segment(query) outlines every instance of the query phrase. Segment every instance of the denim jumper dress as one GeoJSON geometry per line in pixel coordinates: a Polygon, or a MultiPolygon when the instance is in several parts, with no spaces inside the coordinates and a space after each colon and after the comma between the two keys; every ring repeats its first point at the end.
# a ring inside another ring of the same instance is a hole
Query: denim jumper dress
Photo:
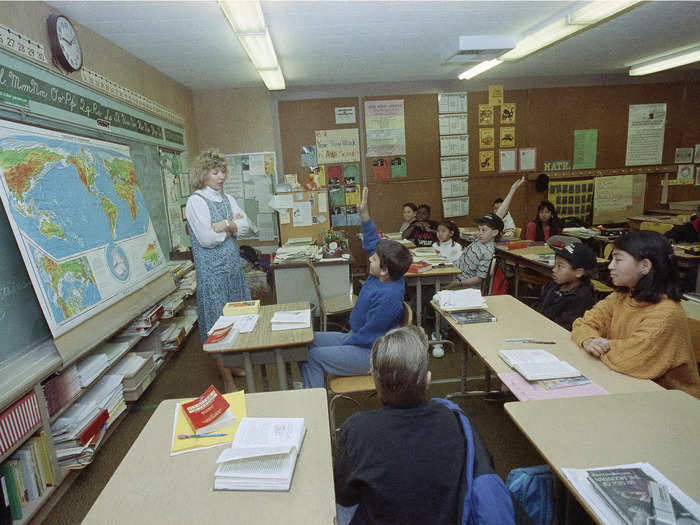
{"type": "MultiPolygon", "coordinates": [[[[208,332],[222,313],[223,306],[228,302],[250,300],[250,292],[243,269],[236,236],[229,236],[218,246],[211,248],[202,247],[193,232],[191,240],[196,272],[199,332],[202,343],[206,340],[208,332]]],[[[216,202],[196,194],[206,202],[211,216],[211,222],[215,223],[224,220],[233,220],[233,213],[228,198],[224,194],[222,202],[216,202]]]]}

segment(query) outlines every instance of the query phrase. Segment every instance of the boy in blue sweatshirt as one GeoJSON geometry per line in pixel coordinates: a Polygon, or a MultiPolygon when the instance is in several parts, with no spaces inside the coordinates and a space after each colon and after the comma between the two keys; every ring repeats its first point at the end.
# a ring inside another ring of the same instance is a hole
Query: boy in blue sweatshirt
{"type": "Polygon", "coordinates": [[[368,374],[370,366],[370,350],[374,341],[392,329],[400,325],[403,315],[403,300],[405,289],[404,275],[413,260],[408,249],[397,242],[379,238],[376,227],[370,218],[367,201],[368,189],[364,187],[361,203],[359,209],[362,221],[363,247],[369,254],[369,276],[362,288],[350,318],[351,333],[333,332],[314,332],[314,340],[309,347],[308,361],[299,363],[305,388],[325,387],[325,373],[345,376],[368,374]]]}

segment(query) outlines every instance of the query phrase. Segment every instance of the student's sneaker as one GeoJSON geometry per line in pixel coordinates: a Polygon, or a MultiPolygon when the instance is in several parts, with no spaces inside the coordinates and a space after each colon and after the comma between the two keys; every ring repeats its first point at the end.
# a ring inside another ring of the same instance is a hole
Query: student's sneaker
{"type": "Polygon", "coordinates": [[[436,358],[442,358],[445,354],[442,344],[437,344],[433,346],[432,352],[432,356],[436,358]]]}

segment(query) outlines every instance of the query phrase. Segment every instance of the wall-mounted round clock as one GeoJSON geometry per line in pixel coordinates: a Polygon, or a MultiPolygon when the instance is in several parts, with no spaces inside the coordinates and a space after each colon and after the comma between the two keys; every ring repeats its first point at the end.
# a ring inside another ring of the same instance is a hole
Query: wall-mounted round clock
{"type": "Polygon", "coordinates": [[[82,68],[83,58],[82,50],[76,33],[72,23],[68,18],[62,15],[51,15],[48,20],[48,26],[49,38],[53,57],[56,62],[65,69],[70,72],[76,71],[82,68]]]}

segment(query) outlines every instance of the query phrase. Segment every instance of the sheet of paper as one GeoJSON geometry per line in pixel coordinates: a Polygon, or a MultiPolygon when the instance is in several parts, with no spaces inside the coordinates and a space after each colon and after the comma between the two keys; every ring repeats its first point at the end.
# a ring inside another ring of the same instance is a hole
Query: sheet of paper
{"type": "Polygon", "coordinates": [[[308,167],[317,167],[316,145],[310,145],[308,146],[301,146],[301,165],[308,167]]]}
{"type": "Polygon", "coordinates": [[[504,97],[504,91],[502,85],[488,85],[488,101],[489,105],[494,106],[499,106],[503,103],[504,97]]]}
{"type": "Polygon", "coordinates": [[[274,196],[274,205],[271,205],[273,208],[279,211],[291,208],[293,204],[293,196],[290,194],[279,194],[274,196]]]}
{"type": "Polygon", "coordinates": [[[265,175],[264,155],[262,154],[249,154],[249,171],[251,175],[265,175]]]}
{"type": "Polygon", "coordinates": [[[455,135],[451,136],[440,136],[440,156],[461,156],[468,155],[469,151],[468,146],[468,135],[455,135]]]}
{"type": "Polygon", "coordinates": [[[319,213],[328,213],[328,196],[326,190],[321,190],[318,194],[318,209],[319,213]]]}
{"type": "Polygon", "coordinates": [[[305,201],[303,202],[294,202],[292,208],[293,226],[295,227],[312,226],[312,209],[311,202],[305,201]]]}
{"type": "Polygon", "coordinates": [[[335,162],[357,162],[360,160],[359,147],[359,132],[357,128],[350,128],[346,129],[322,130],[315,131],[317,162],[320,164],[327,164],[335,162]]]}
{"type": "Polygon", "coordinates": [[[573,169],[596,169],[597,145],[598,129],[585,129],[583,130],[574,130],[574,142],[573,169]]]}
{"type": "Polygon", "coordinates": [[[486,172],[495,170],[495,154],[493,150],[484,150],[479,152],[479,171],[486,171],[486,172]]]}
{"type": "Polygon", "coordinates": [[[694,166],[691,164],[682,164],[677,166],[677,180],[679,184],[693,184],[694,166]]]}
{"type": "Polygon", "coordinates": [[[492,126],[494,123],[494,109],[492,105],[486,104],[478,104],[478,122],[479,126],[492,126]]]}
{"type": "Polygon", "coordinates": [[[629,166],[661,164],[662,161],[664,134],[667,108],[665,104],[642,104],[629,106],[628,127],[626,154],[626,165],[629,166]]]}
{"type": "Polygon", "coordinates": [[[469,215],[469,197],[459,197],[457,198],[450,198],[442,199],[443,205],[443,217],[453,217],[469,215]]]}
{"type": "Polygon", "coordinates": [[[391,159],[391,178],[402,178],[407,177],[407,166],[405,157],[395,157],[391,159]]]}
{"type": "Polygon", "coordinates": [[[438,93],[438,111],[440,114],[447,113],[467,113],[467,92],[454,92],[452,93],[438,93]]]}
{"type": "Polygon", "coordinates": [[[506,103],[504,102],[501,106],[500,117],[500,121],[501,125],[511,125],[515,124],[516,120],[516,103],[506,103]]]}
{"type": "Polygon", "coordinates": [[[519,171],[527,171],[536,170],[536,148],[519,148],[519,171]]]}
{"type": "Polygon", "coordinates": [[[516,171],[516,164],[517,160],[516,151],[513,147],[513,149],[503,149],[499,150],[499,171],[503,173],[504,172],[512,172],[516,171]]]}
{"type": "Polygon", "coordinates": [[[494,128],[479,128],[479,148],[494,148],[495,144],[494,128]]]}
{"type": "Polygon", "coordinates": [[[365,101],[366,155],[370,157],[392,155],[406,155],[404,111],[404,99],[386,100],[365,101]]]}
{"type": "Polygon", "coordinates": [[[469,174],[469,156],[456,156],[454,157],[441,157],[440,161],[441,165],[441,177],[465,176],[469,174]]]}
{"type": "Polygon", "coordinates": [[[379,180],[386,179],[390,178],[390,164],[388,159],[384,158],[380,158],[373,161],[373,176],[375,180],[379,180]]]}
{"type": "Polygon", "coordinates": [[[439,115],[439,134],[444,135],[467,134],[467,113],[461,114],[439,115]]]}
{"type": "Polygon", "coordinates": [[[260,241],[271,241],[275,239],[275,217],[274,213],[259,213],[257,216],[258,236],[260,241]]]}
{"type": "Polygon", "coordinates": [[[335,117],[335,124],[352,124],[356,123],[356,109],[353,105],[348,107],[334,107],[335,117]]]}
{"type": "Polygon", "coordinates": [[[455,177],[453,178],[441,178],[441,192],[443,198],[464,196],[468,195],[468,177],[455,177]]]}
{"type": "Polygon", "coordinates": [[[693,162],[693,148],[675,148],[675,156],[674,163],[689,163],[693,162]]]}
{"type": "Polygon", "coordinates": [[[283,210],[285,211],[278,212],[280,224],[289,224],[290,222],[290,211],[288,210],[283,210]]]}

